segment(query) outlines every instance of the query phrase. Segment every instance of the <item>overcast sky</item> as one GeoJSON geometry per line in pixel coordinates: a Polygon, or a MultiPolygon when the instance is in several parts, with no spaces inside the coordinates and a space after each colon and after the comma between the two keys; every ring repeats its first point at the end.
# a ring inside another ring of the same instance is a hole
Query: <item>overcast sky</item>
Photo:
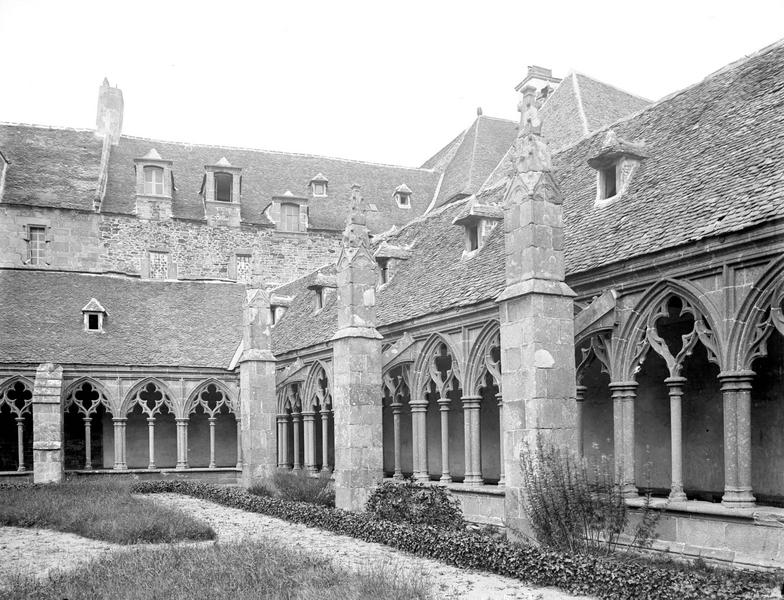
{"type": "Polygon", "coordinates": [[[470,124],[479,105],[487,115],[517,120],[515,87],[531,64],[552,68],[556,77],[575,70],[653,100],[698,81],[715,70],[784,37],[784,0],[607,2],[523,1],[341,1],[299,2],[163,1],[156,2],[0,0],[0,48],[1,52],[0,121],[94,128],[98,87],[104,76],[122,89],[125,101],[123,133],[142,137],[318,154],[417,166],[470,124]]]}

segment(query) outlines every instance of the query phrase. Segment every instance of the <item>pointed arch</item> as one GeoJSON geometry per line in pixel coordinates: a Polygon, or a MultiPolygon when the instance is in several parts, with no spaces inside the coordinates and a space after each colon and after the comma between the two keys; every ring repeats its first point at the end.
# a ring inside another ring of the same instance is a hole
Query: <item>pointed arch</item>
{"type": "Polygon", "coordinates": [[[720,325],[722,321],[720,313],[714,304],[697,285],[691,282],[667,278],[657,282],[646,291],[632,310],[630,318],[619,328],[617,336],[612,339],[611,371],[615,380],[622,381],[634,381],[637,367],[642,363],[651,347],[646,337],[649,319],[653,313],[672,296],[679,298],[689,308],[687,312],[694,312],[695,326],[699,339],[707,349],[709,358],[722,369],[725,362],[725,341],[724,330],[720,325]]]}
{"type": "Polygon", "coordinates": [[[450,371],[452,377],[456,379],[459,384],[462,384],[461,354],[459,352],[446,337],[439,333],[433,333],[425,342],[414,363],[412,399],[420,398],[424,392],[425,387],[431,380],[431,373],[430,362],[434,354],[442,343],[445,345],[452,359],[452,363],[450,371]]]}
{"type": "Polygon", "coordinates": [[[137,395],[147,387],[151,383],[156,386],[163,395],[163,402],[172,414],[176,413],[174,398],[170,387],[158,378],[154,377],[148,377],[139,381],[131,387],[124,397],[118,416],[123,417],[133,410],[136,400],[137,395]]]}
{"type": "Polygon", "coordinates": [[[750,370],[755,359],[767,355],[767,341],[775,328],[784,328],[784,315],[782,315],[784,300],[784,255],[772,262],[766,270],[757,280],[738,309],[729,334],[728,351],[728,369],[737,371],[750,370]]]}
{"type": "Polygon", "coordinates": [[[312,363],[306,377],[301,397],[303,408],[311,409],[317,405],[322,406],[325,402],[331,405],[332,389],[332,379],[331,366],[321,360],[317,360],[312,363]],[[323,377],[326,381],[326,387],[322,389],[319,385],[319,380],[323,377]]]}
{"type": "Polygon", "coordinates": [[[218,391],[224,395],[224,402],[230,412],[238,416],[238,399],[231,389],[222,381],[214,377],[210,377],[197,385],[188,396],[185,403],[182,417],[187,417],[191,412],[195,410],[199,402],[199,395],[206,390],[209,385],[214,385],[218,391]]]}
{"type": "Polygon", "coordinates": [[[496,320],[491,320],[484,325],[471,348],[466,363],[465,387],[464,394],[479,395],[480,388],[484,385],[484,373],[489,371],[496,385],[501,392],[500,361],[497,370],[488,364],[488,354],[493,344],[497,341],[500,349],[500,323],[496,320]]]}
{"type": "Polygon", "coordinates": [[[19,375],[14,375],[0,382],[0,404],[2,401],[2,399],[7,389],[15,384],[15,383],[20,382],[32,392],[34,388],[34,382],[29,378],[25,376],[19,375]]]}
{"type": "Polygon", "coordinates": [[[103,405],[108,414],[114,414],[115,408],[114,400],[110,394],[107,387],[100,381],[88,376],[82,376],[68,384],[63,395],[63,410],[66,411],[75,401],[75,393],[82,388],[84,384],[88,384],[99,394],[98,403],[103,405]]]}
{"type": "Polygon", "coordinates": [[[34,384],[32,380],[24,376],[16,375],[8,378],[0,383],[0,409],[5,403],[9,408],[10,411],[20,417],[24,414],[30,413],[32,405],[32,396],[34,389],[34,384]],[[30,399],[20,407],[8,397],[8,393],[17,383],[21,383],[25,390],[30,393],[30,399]]]}

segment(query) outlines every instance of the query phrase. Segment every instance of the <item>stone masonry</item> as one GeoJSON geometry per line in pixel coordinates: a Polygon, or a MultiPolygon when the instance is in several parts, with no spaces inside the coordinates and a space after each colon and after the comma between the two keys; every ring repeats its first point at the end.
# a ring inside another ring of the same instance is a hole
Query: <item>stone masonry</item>
{"type": "Polygon", "coordinates": [[[63,414],[60,403],[63,371],[61,366],[46,362],[37,368],[33,396],[33,445],[34,483],[57,483],[62,481],[64,476],[63,427],[63,414]]]}
{"type": "Polygon", "coordinates": [[[343,247],[337,264],[338,306],[338,329],[333,338],[333,397],[335,432],[335,479],[337,507],[350,510],[363,510],[369,491],[383,478],[383,438],[381,396],[382,377],[381,336],[375,328],[376,312],[375,308],[376,264],[369,249],[366,208],[357,185],[352,190],[352,209],[343,239],[343,247]]]}
{"type": "Polygon", "coordinates": [[[506,261],[506,287],[499,297],[503,408],[502,426],[506,480],[506,525],[513,531],[527,531],[528,527],[522,500],[522,476],[519,463],[520,453],[536,446],[538,434],[543,437],[543,442],[571,448],[575,445],[575,385],[573,327],[573,293],[564,281],[562,202],[560,191],[551,174],[550,154],[542,137],[534,87],[525,87],[520,105],[521,123],[514,154],[515,174],[504,201],[504,214],[506,261]]]}

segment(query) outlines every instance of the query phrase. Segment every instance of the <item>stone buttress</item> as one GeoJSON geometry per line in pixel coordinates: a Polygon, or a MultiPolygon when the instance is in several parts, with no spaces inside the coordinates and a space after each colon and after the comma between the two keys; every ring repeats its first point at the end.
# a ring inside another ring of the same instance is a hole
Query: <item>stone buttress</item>
{"type": "Polygon", "coordinates": [[[244,310],[243,350],[240,359],[240,401],[242,468],[242,481],[244,486],[249,486],[259,479],[272,476],[277,464],[276,419],[277,414],[275,380],[275,359],[271,351],[271,319],[268,294],[258,284],[252,285],[247,289],[244,310]]]}
{"type": "Polygon", "coordinates": [[[376,263],[370,251],[366,221],[366,206],[359,192],[359,185],[352,188],[350,217],[344,233],[341,252],[336,265],[338,328],[333,338],[333,400],[335,431],[335,471],[336,505],[340,508],[358,511],[363,509],[370,489],[381,481],[383,474],[381,391],[382,387],[381,358],[381,335],[376,331],[375,287],[377,282],[376,263]]]}
{"type": "Polygon", "coordinates": [[[563,244],[563,217],[561,193],[553,177],[549,151],[541,135],[535,87],[525,86],[520,105],[521,123],[513,154],[514,171],[504,202],[506,287],[496,300],[499,304],[503,401],[503,457],[506,479],[505,517],[507,527],[514,531],[530,532],[522,501],[522,475],[520,465],[520,453],[529,447],[534,449],[540,434],[544,442],[572,449],[576,445],[575,426],[576,421],[573,316],[573,293],[565,283],[563,244]]]}
{"type": "Polygon", "coordinates": [[[62,367],[51,363],[44,363],[37,368],[32,401],[33,413],[33,475],[34,483],[58,483],[63,481],[64,475],[63,412],[61,405],[62,367]]]}

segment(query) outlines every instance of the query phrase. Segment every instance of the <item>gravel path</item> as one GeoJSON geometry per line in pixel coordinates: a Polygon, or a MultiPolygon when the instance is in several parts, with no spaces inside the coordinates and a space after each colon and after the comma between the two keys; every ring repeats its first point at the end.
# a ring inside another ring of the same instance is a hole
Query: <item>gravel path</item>
{"type": "MultiPolygon", "coordinates": [[[[510,578],[452,567],[436,561],[413,556],[388,547],[326,532],[259,514],[226,507],[210,502],[176,494],[153,494],[146,497],[165,506],[176,507],[209,523],[217,533],[219,543],[251,539],[270,539],[288,547],[332,558],[338,566],[354,570],[365,568],[369,565],[384,565],[395,571],[421,573],[434,585],[434,594],[438,599],[498,600],[588,600],[550,588],[534,588],[510,578]]],[[[74,568],[105,552],[121,551],[130,547],[83,538],[77,535],[39,529],[4,527],[0,529],[0,584],[17,572],[45,576],[50,570],[74,568]]]]}

